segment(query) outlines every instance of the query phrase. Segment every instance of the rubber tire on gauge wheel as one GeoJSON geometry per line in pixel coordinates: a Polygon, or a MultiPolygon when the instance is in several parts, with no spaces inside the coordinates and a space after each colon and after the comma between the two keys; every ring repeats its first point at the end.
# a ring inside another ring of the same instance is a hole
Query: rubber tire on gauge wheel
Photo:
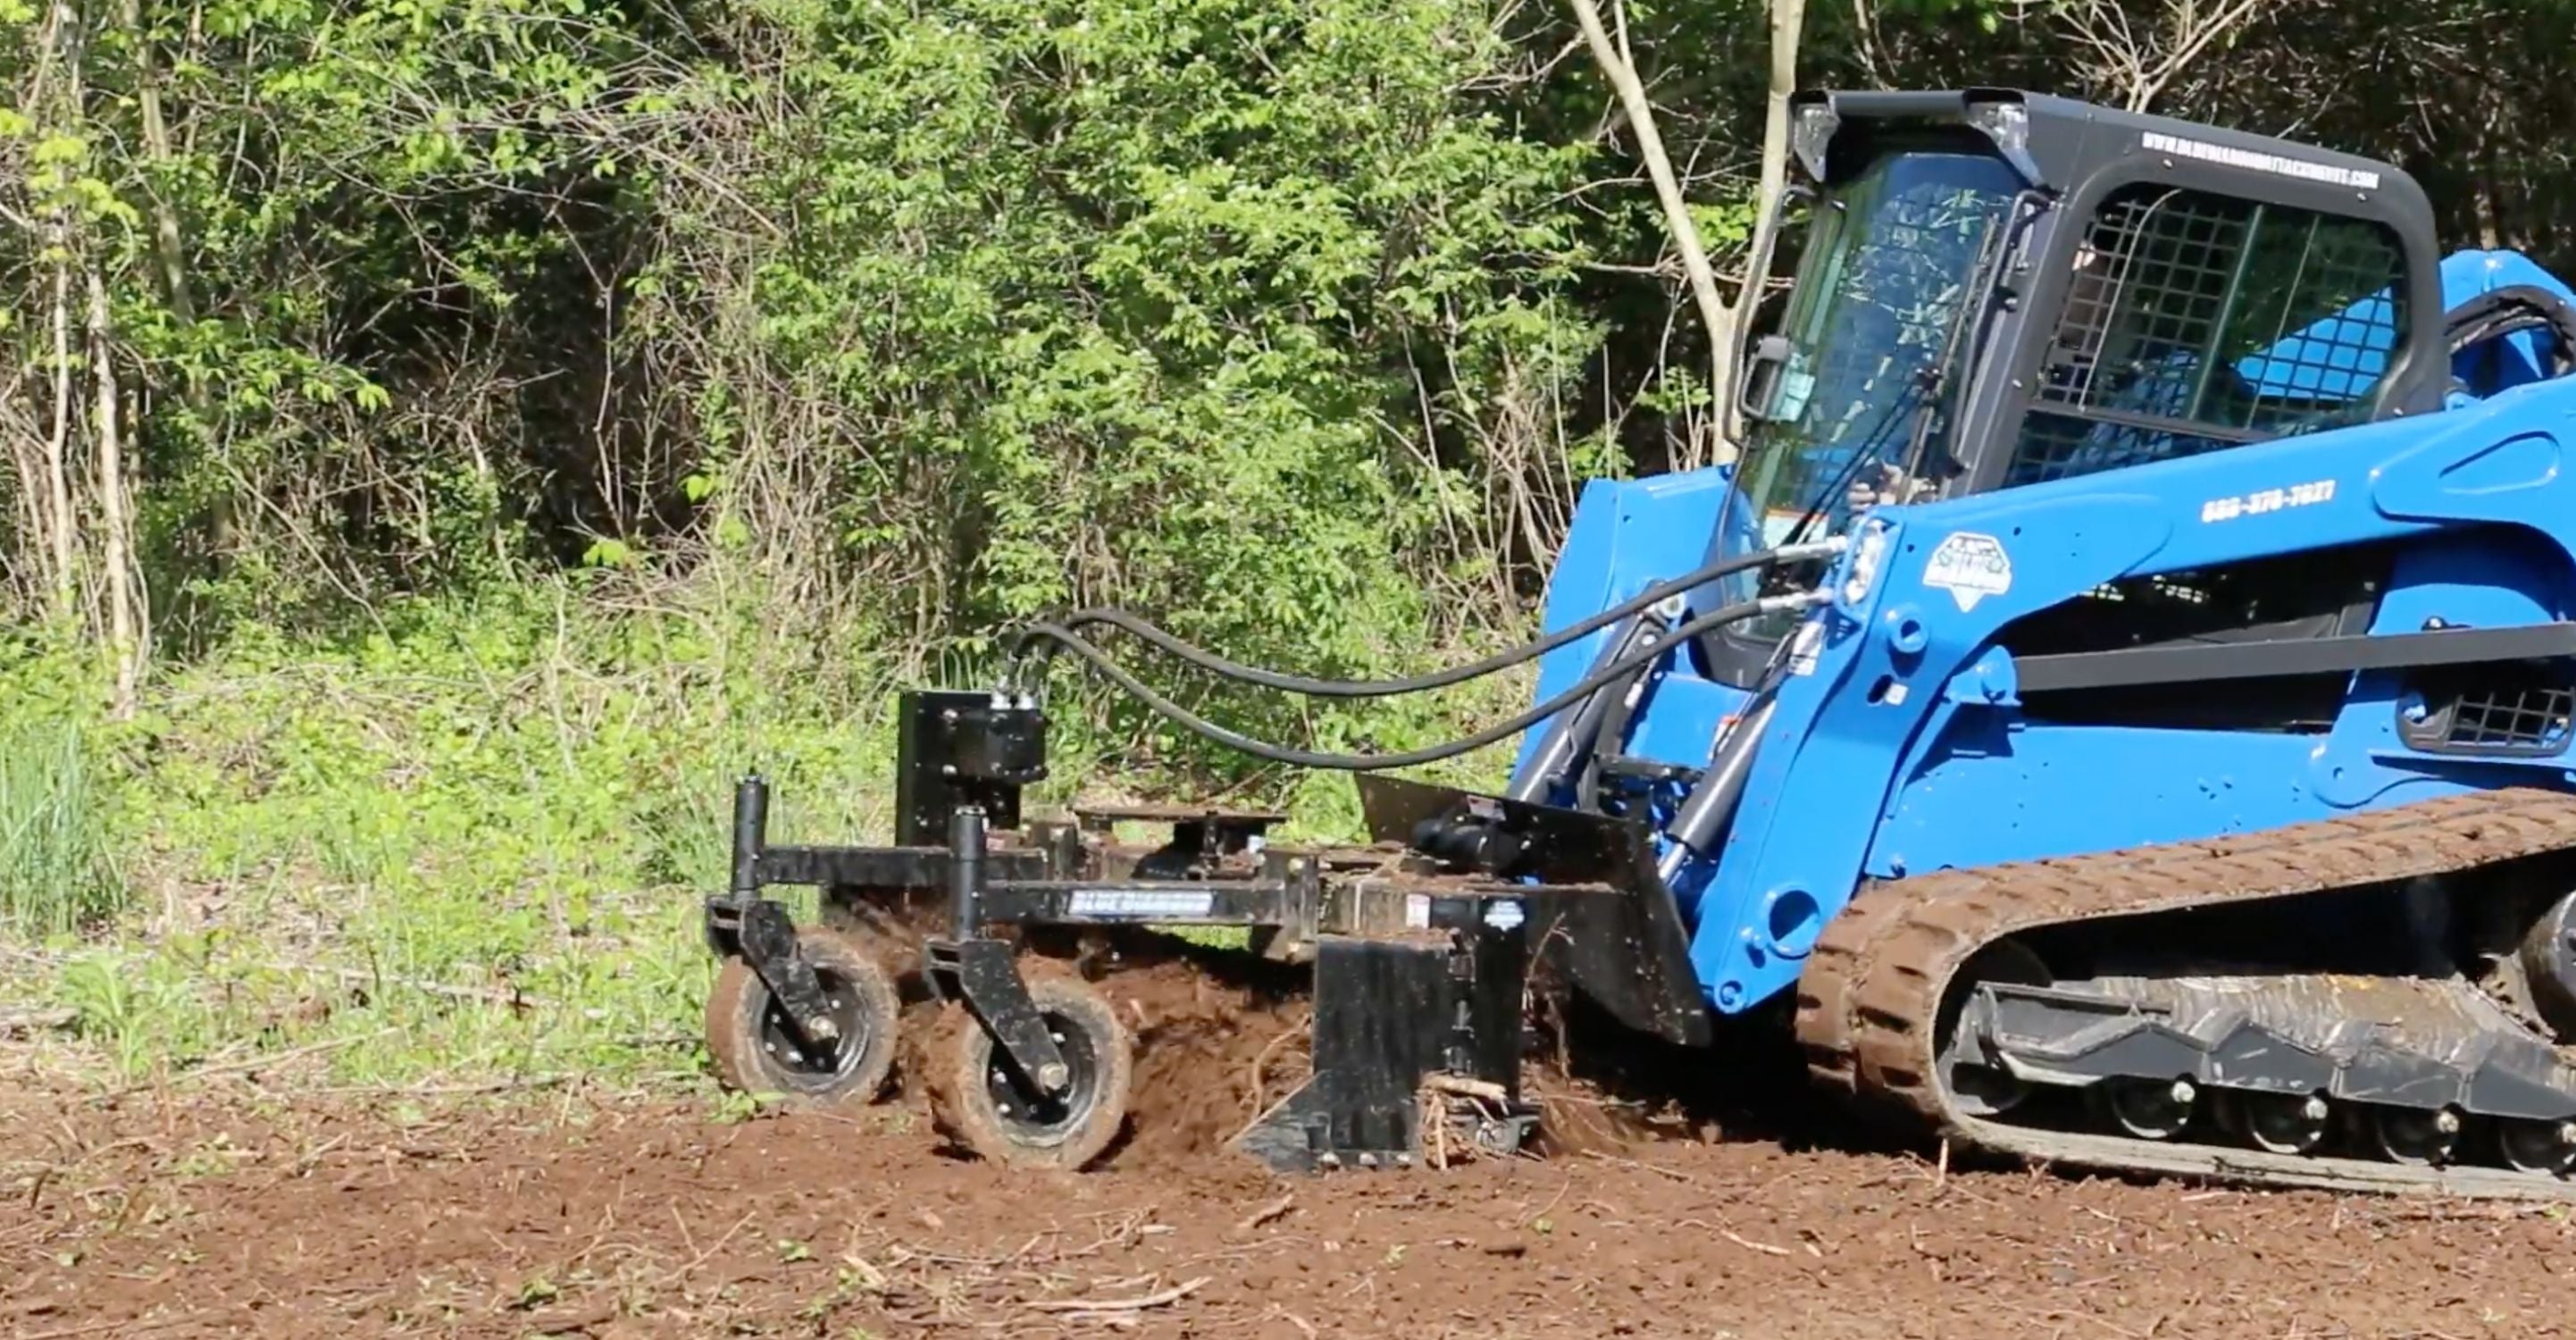
{"type": "Polygon", "coordinates": [[[895,1060],[899,1004],[893,980],[881,963],[847,936],[824,928],[799,928],[797,943],[816,973],[845,1033],[828,1067],[794,1060],[796,1039],[765,981],[739,956],[726,958],[708,998],[705,1019],[706,1042],[720,1082],[738,1092],[781,1095],[799,1105],[827,1106],[874,1101],[884,1089],[895,1060]]]}
{"type": "Polygon", "coordinates": [[[1032,1000],[1058,1039],[1074,1072],[1070,1110],[1036,1122],[1003,1112],[995,1087],[1012,1087],[992,1037],[962,1005],[949,1007],[929,1052],[929,1092],[935,1125],[941,1134],[967,1152],[992,1161],[1022,1166],[1078,1170],[1095,1161],[1116,1138],[1126,1119],[1133,1075],[1133,1042],[1106,999],[1076,977],[1050,971],[1027,980],[1032,1000]]]}

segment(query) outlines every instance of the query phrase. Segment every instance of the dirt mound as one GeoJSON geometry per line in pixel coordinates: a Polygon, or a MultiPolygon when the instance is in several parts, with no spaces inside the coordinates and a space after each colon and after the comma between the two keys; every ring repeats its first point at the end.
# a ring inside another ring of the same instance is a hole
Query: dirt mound
{"type": "MultiPolygon", "coordinates": [[[[1202,951],[1149,937],[1119,943],[1096,984],[1134,1030],[1138,1053],[1130,1138],[1112,1159],[1147,1168],[1173,1159],[1220,1153],[1231,1139],[1309,1078],[1311,1002],[1309,973],[1237,954],[1202,951]]],[[[1541,1105],[1548,1151],[1622,1153],[1673,1139],[1698,1139],[1714,1129],[1668,1092],[1656,1091],[1626,1063],[1606,1064],[1606,1057],[1589,1064],[1541,1055],[1523,1070],[1525,1096],[1541,1105]]]]}
{"type": "MultiPolygon", "coordinates": [[[[1129,1141],[1112,1157],[1134,1166],[1221,1152],[1230,1140],[1310,1077],[1311,980],[1307,970],[1269,963],[1245,954],[1203,950],[1156,936],[1137,936],[1094,949],[1095,983],[1134,1030],[1138,1056],[1129,1141]]],[[[1523,1068],[1524,1095],[1541,1106],[1545,1150],[1558,1153],[1625,1153],[1670,1140],[1712,1138],[1716,1123],[1697,1113],[1668,1082],[1674,1073],[1663,1054],[1644,1055],[1626,1031],[1552,1023],[1541,1028],[1541,1050],[1523,1068]]]]}

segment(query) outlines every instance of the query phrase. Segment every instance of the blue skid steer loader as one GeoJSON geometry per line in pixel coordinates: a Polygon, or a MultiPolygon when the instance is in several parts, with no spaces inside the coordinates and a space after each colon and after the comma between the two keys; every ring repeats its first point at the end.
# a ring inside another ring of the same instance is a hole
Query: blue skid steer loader
{"type": "Polygon", "coordinates": [[[1235,926],[1259,955],[1312,972],[1312,1074],[1232,1142],[1281,1171],[1414,1164],[1430,1149],[1522,1150],[1541,1121],[1521,1082],[1530,1000],[1559,989],[1659,1046],[1708,1047],[1737,1015],[1790,1030],[1817,1087],[1928,1139],[2068,1166],[2347,1189],[2560,1196],[2576,1189],[2576,774],[2569,759],[2576,651],[2576,293],[2518,254],[2438,251],[2426,196],[2392,166],[2291,143],[2006,90],[1802,94],[1779,229],[1788,296],[1737,353],[1742,458],[1723,467],[1588,485],[1549,583],[1543,637],[1485,661],[1403,681],[1330,682],[1238,664],[1108,608],[1025,628],[999,687],[903,694],[891,846],[770,845],[765,781],[737,787],[730,886],[706,902],[706,934],[725,964],[708,1007],[708,1046],[729,1083],[819,1101],[876,1097],[894,1058],[895,990],[882,953],[829,925],[797,926],[772,887],[818,886],[827,918],[917,897],[938,919],[918,964],[946,1019],[920,1062],[941,1130],[984,1158],[1074,1168],[1100,1159],[1127,1115],[1134,1040],[1092,985],[1016,949],[1060,928],[1235,926]],[[1270,761],[1357,773],[1371,845],[1303,848],[1266,840],[1280,815],[1134,806],[1022,821],[1021,789],[1046,776],[1042,657],[1069,653],[1174,722],[1270,761]],[[1537,660],[1532,709],[1449,745],[1375,757],[1312,753],[1247,739],[1160,696],[1099,650],[1108,628],[1215,675],[1285,692],[1352,697],[1423,691],[1537,660]],[[1518,737],[1517,767],[1496,795],[1380,775],[1518,737]],[[1163,825],[1159,843],[1117,841],[1121,820],[1163,825]]]}

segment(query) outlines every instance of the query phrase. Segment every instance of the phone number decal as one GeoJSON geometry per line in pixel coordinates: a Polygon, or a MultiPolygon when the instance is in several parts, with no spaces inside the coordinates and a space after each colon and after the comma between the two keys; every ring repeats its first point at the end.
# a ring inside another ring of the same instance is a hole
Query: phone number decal
{"type": "Polygon", "coordinates": [[[2211,499],[2202,504],[2200,518],[2203,523],[2220,522],[2324,503],[2333,499],[2336,485],[2335,480],[2327,479],[2285,487],[2211,499]]]}

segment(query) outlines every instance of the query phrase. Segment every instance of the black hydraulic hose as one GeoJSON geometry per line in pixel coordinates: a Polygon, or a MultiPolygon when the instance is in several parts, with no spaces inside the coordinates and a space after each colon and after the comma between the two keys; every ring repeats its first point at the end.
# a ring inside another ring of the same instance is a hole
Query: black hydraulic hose
{"type": "Polygon", "coordinates": [[[1023,629],[1022,638],[1050,641],[1075,654],[1160,715],[1209,740],[1275,763],[1316,769],[1361,772],[1412,766],[1456,757],[1505,738],[1574,705],[1695,636],[1727,624],[1785,610],[1810,608],[1821,600],[1819,594],[1804,592],[1735,603],[1685,622],[1633,652],[1613,660],[1553,698],[1511,718],[1454,741],[1395,754],[1370,756],[1319,753],[1290,749],[1247,737],[1199,717],[1143,684],[1079,634],[1059,624],[1043,623],[1023,629]]]}
{"type": "Polygon", "coordinates": [[[2546,329],[2555,337],[2558,355],[2554,377],[2576,369],[2576,306],[2549,290],[2516,284],[2468,299],[2444,315],[2447,348],[2454,355],[2485,340],[2530,330],[2546,329]]]}
{"type": "Polygon", "coordinates": [[[1683,592],[1743,570],[1830,556],[1841,551],[1842,541],[1828,540],[1752,552],[1712,562],[1688,573],[1651,586],[1639,594],[1548,635],[1475,661],[1412,677],[1373,681],[1346,681],[1309,678],[1238,663],[1191,644],[1133,614],[1114,608],[1086,609],[1013,635],[1013,654],[1042,627],[1071,631],[1094,625],[1117,627],[1176,657],[1225,678],[1307,696],[1351,698],[1395,696],[1449,686],[1504,670],[1559,648],[1683,592]]]}

